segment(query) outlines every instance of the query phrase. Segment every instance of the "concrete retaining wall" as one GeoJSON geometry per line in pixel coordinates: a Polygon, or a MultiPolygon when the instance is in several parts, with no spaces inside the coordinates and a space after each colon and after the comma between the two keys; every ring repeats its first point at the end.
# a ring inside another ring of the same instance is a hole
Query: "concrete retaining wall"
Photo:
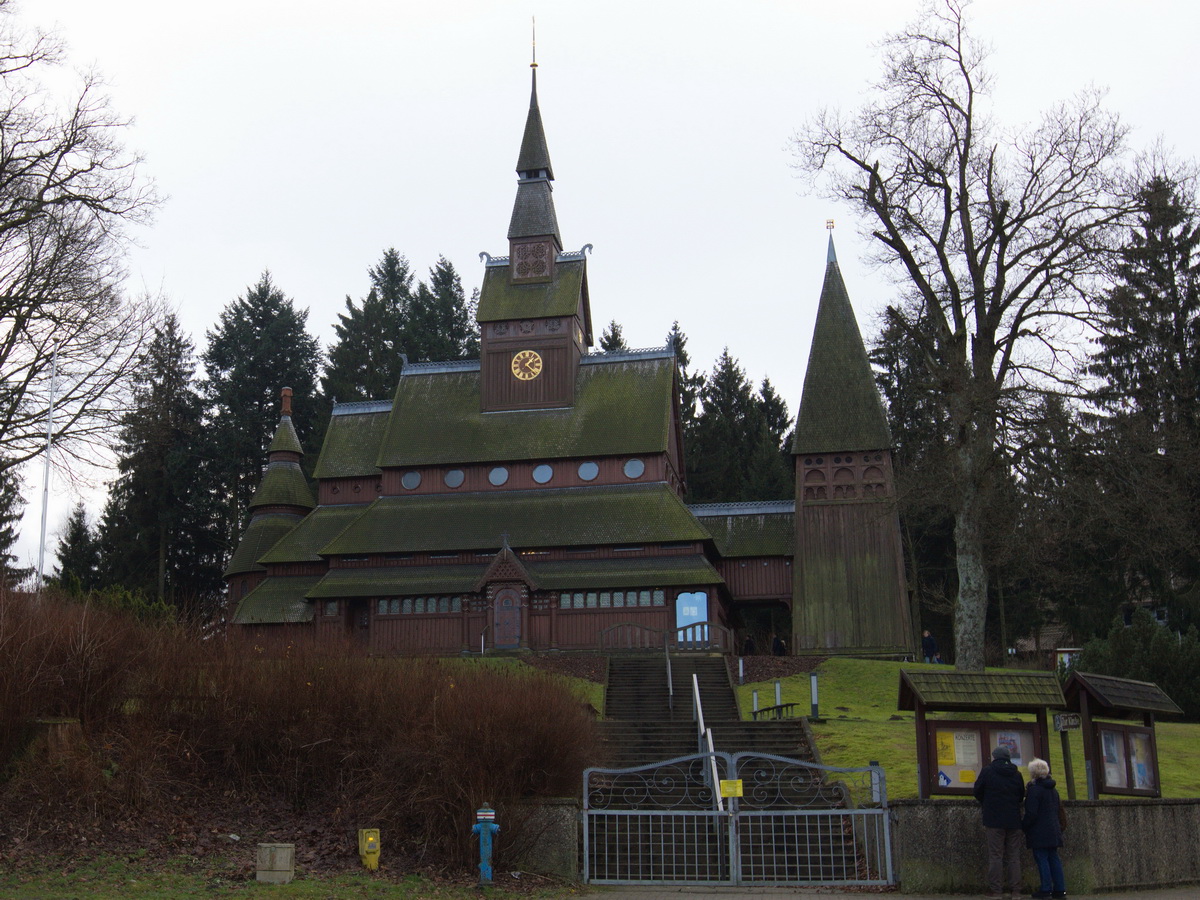
{"type": "MultiPolygon", "coordinates": [[[[1131,800],[1065,801],[1069,825],[1062,854],[1069,894],[1196,883],[1200,882],[1200,855],[1195,848],[1200,829],[1200,800],[1131,800]]],[[[894,860],[902,892],[971,892],[983,890],[986,859],[984,833],[977,804],[972,800],[906,800],[892,802],[894,860]]],[[[1036,867],[1028,850],[1023,857],[1027,888],[1037,888],[1036,867]]]]}

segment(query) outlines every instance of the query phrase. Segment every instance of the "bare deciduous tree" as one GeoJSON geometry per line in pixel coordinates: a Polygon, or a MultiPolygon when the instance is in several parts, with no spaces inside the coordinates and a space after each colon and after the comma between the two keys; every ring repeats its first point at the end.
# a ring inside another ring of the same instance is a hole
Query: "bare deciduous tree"
{"type": "Polygon", "coordinates": [[[852,204],[873,241],[876,261],[888,267],[902,284],[899,292],[916,300],[889,309],[888,316],[918,344],[933,384],[945,394],[951,438],[949,500],[953,511],[958,587],[955,609],[956,664],[961,670],[983,669],[988,580],[982,527],[1003,441],[1020,431],[1021,418],[1041,393],[1073,391],[1073,347],[1090,326],[1092,289],[1117,228],[1128,221],[1134,205],[1124,171],[1126,129],[1116,116],[1103,110],[1099,91],[1087,90],[1047,111],[1034,126],[1004,129],[987,112],[986,52],[967,30],[962,0],[942,0],[925,8],[913,25],[883,41],[884,73],[866,104],[852,115],[824,109],[794,137],[797,168],[830,196],[852,204]]]}
{"type": "Polygon", "coordinates": [[[152,185],[138,174],[139,157],[124,150],[117,137],[127,122],[114,115],[95,75],[84,76],[70,102],[60,103],[43,80],[62,63],[62,47],[56,39],[41,32],[26,34],[15,21],[8,0],[0,0],[0,460],[0,468],[17,465],[40,453],[46,433],[52,362],[57,348],[55,445],[75,459],[96,459],[95,450],[107,442],[121,402],[121,387],[152,321],[153,303],[126,301],[121,292],[128,223],[145,221],[158,202],[152,185]]]}

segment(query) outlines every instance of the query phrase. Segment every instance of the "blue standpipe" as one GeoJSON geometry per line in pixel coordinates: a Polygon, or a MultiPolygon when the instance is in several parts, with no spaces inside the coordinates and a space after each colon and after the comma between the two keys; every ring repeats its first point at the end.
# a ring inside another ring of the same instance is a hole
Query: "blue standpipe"
{"type": "Polygon", "coordinates": [[[478,836],[480,849],[480,861],[479,865],[480,877],[479,886],[484,887],[493,886],[493,876],[492,857],[494,836],[501,830],[495,822],[495,811],[486,804],[475,813],[477,821],[471,831],[478,836]]]}

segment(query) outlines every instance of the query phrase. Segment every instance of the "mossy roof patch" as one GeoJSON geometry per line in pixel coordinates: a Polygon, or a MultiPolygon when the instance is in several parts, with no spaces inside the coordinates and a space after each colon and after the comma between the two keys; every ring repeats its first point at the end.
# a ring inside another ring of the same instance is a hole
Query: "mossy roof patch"
{"type": "Polygon", "coordinates": [[[232,620],[234,624],[243,625],[266,624],[289,624],[311,622],[314,612],[313,605],[306,601],[305,596],[318,582],[321,576],[268,576],[241,601],[232,620]]]}
{"type": "Polygon", "coordinates": [[[307,596],[311,599],[358,597],[380,597],[439,594],[460,594],[473,592],[477,583],[487,569],[485,564],[463,564],[462,565],[412,566],[332,569],[307,596]]]}
{"type": "Polygon", "coordinates": [[[554,317],[569,317],[575,315],[586,300],[586,263],[582,259],[555,262],[552,280],[544,283],[526,284],[511,284],[510,266],[490,266],[485,269],[476,318],[481,323],[519,319],[554,317]]]}
{"type": "Polygon", "coordinates": [[[1090,696],[1089,709],[1093,715],[1120,717],[1133,713],[1149,712],[1170,715],[1182,715],[1183,711],[1157,684],[1090,673],[1073,672],[1065,685],[1064,693],[1072,708],[1078,708],[1078,695],[1085,690],[1090,696]]]}
{"type": "Polygon", "coordinates": [[[376,553],[487,550],[499,546],[505,533],[514,549],[621,544],[648,544],[704,539],[708,536],[674,492],[663,482],[645,485],[427,495],[382,498],[321,550],[322,555],[352,555],[376,553]]]}
{"type": "Polygon", "coordinates": [[[698,520],[711,536],[720,555],[725,558],[776,556],[792,556],[795,552],[795,513],[704,515],[697,513],[698,520]]]}
{"type": "Polygon", "coordinates": [[[553,560],[541,562],[522,557],[522,562],[539,587],[544,590],[612,589],[723,584],[723,580],[708,560],[701,556],[681,556],[610,558],[579,560],[553,560]]]}
{"type": "Polygon", "coordinates": [[[347,415],[332,415],[314,471],[314,477],[319,479],[376,475],[381,471],[375,464],[387,425],[390,408],[366,413],[347,415]]]}
{"type": "Polygon", "coordinates": [[[316,505],[303,473],[298,463],[284,460],[274,460],[268,463],[267,470],[249,505],[251,510],[265,506],[292,506],[311,510],[316,505]]]}
{"type": "Polygon", "coordinates": [[[791,452],[798,454],[887,449],[892,445],[886,417],[854,313],[837,263],[831,254],[824,279],[791,452]]]}
{"type": "Polygon", "coordinates": [[[270,513],[252,518],[235,551],[224,573],[225,577],[256,571],[265,571],[265,567],[257,561],[301,521],[302,516],[283,513],[270,513]]]}
{"type": "Polygon", "coordinates": [[[402,376],[377,464],[382,467],[463,464],[561,458],[581,458],[662,453],[668,449],[672,413],[673,362],[668,356],[581,365],[577,373],[575,406],[568,408],[481,413],[479,406],[479,372],[444,372],[402,376]]]}
{"type": "Polygon", "coordinates": [[[258,560],[265,564],[277,564],[303,562],[320,562],[322,558],[317,552],[370,508],[367,504],[321,506],[308,515],[303,521],[258,560]]]}
{"type": "Polygon", "coordinates": [[[303,450],[290,416],[283,416],[277,429],[272,442],[268,449],[268,452],[282,451],[291,452],[303,455],[303,450]]]}
{"type": "Polygon", "coordinates": [[[1015,671],[978,673],[915,671],[901,669],[898,709],[913,710],[918,700],[930,711],[1034,711],[1040,708],[1063,708],[1066,704],[1058,679],[1053,672],[1021,672],[1015,671]]]}

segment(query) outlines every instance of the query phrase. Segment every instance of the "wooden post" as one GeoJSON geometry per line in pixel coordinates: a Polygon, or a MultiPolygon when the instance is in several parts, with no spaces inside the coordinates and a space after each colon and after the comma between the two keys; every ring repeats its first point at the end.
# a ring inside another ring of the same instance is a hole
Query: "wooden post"
{"type": "Polygon", "coordinates": [[[1090,716],[1087,690],[1079,690],[1082,738],[1084,747],[1086,791],[1088,800],[1098,800],[1095,766],[1095,746],[1092,721],[1090,716]]]}
{"type": "Polygon", "coordinates": [[[918,799],[929,799],[930,794],[929,785],[930,768],[929,763],[929,745],[926,720],[923,703],[918,700],[915,704],[916,708],[915,713],[917,739],[918,799]]]}
{"type": "Polygon", "coordinates": [[[1072,800],[1076,800],[1076,791],[1073,773],[1073,767],[1070,753],[1069,734],[1067,730],[1060,731],[1062,752],[1063,756],[1065,777],[1067,782],[1068,795],[1068,799],[1072,800]]]}

